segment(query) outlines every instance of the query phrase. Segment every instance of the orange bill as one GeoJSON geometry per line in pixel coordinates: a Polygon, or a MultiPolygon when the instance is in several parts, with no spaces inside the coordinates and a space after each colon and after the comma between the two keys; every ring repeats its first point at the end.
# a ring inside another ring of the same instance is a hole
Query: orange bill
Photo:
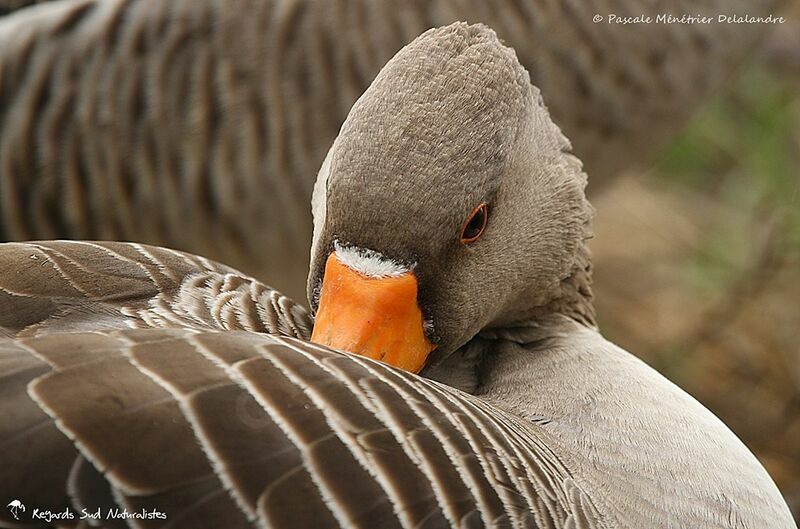
{"type": "Polygon", "coordinates": [[[411,271],[398,276],[378,278],[367,277],[343,264],[333,251],[327,259],[317,314],[311,341],[376,359],[414,373],[419,372],[424,366],[428,356],[435,347],[425,336],[423,316],[417,302],[418,283],[411,271]]]}

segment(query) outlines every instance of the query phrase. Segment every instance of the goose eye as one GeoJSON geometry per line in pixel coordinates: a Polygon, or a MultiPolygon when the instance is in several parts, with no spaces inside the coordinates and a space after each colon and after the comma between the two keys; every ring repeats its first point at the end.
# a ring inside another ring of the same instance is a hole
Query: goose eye
{"type": "Polygon", "coordinates": [[[461,243],[466,244],[472,243],[482,235],[488,222],[488,206],[485,202],[474,209],[462,227],[461,236],[461,243]]]}

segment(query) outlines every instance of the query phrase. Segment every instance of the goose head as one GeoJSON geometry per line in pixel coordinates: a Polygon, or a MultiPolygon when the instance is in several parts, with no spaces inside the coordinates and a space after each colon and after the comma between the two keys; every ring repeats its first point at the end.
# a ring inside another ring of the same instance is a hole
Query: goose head
{"type": "Polygon", "coordinates": [[[314,231],[308,287],[309,301],[317,316],[312,341],[376,358],[414,372],[442,361],[485,329],[514,325],[550,312],[563,312],[592,324],[588,261],[585,245],[592,211],[584,195],[586,180],[580,161],[571,154],[569,142],[550,118],[540,96],[512,49],[504,46],[487,26],[458,23],[428,31],[393,56],[352,109],[318,174],[313,197],[314,231]]]}

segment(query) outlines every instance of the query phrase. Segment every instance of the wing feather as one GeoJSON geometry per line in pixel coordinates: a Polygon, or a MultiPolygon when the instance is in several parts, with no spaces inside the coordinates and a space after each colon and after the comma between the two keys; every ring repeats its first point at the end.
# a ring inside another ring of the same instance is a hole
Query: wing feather
{"type": "Polygon", "coordinates": [[[212,472],[189,427],[172,396],[123,357],[112,357],[107,359],[81,364],[44,375],[31,384],[30,392],[39,405],[56,421],[60,429],[80,448],[82,453],[120,489],[129,494],[153,494],[203,478],[212,472]]]}
{"type": "MultiPolygon", "coordinates": [[[[69,474],[72,459],[76,454],[75,448],[59,431],[45,412],[40,409],[28,395],[26,390],[29,383],[50,370],[48,365],[17,344],[0,340],[0,453],[17,461],[24,461],[30,464],[0,464],[0,498],[25,498],[42,505],[50,505],[57,509],[65,508],[70,504],[62,486],[69,474]]],[[[0,513],[0,525],[11,524],[14,520],[5,508],[0,513]]]]}
{"type": "MultiPolygon", "coordinates": [[[[84,457],[79,455],[75,460],[69,475],[66,488],[75,510],[83,513],[83,509],[93,514],[99,509],[103,514],[109,510],[117,508],[111,486],[101,473],[90,463],[84,457]]],[[[95,520],[90,517],[85,520],[87,525],[97,527],[101,524],[108,529],[127,529],[128,525],[122,520],[113,518],[108,520],[95,520]]]]}
{"type": "Polygon", "coordinates": [[[0,336],[27,336],[66,332],[105,331],[123,328],[181,328],[245,330],[309,338],[311,325],[307,310],[266,285],[221,264],[177,251],[131,243],[71,241],[48,241],[35,243],[0,243],[0,306],[0,336]]]}
{"type": "Polygon", "coordinates": [[[243,331],[203,331],[188,329],[135,329],[110,332],[77,333],[0,340],[0,377],[16,383],[0,386],[13,402],[28,402],[21,419],[0,423],[5,436],[25,435],[25,428],[41,422],[58,441],[42,437],[44,445],[64,444],[49,460],[43,452],[0,453],[0,468],[10,468],[15,481],[25,479],[26,469],[45,464],[63,468],[50,485],[56,501],[72,501],[72,505],[166,512],[168,519],[129,519],[131,527],[163,528],[319,526],[344,527],[605,527],[588,494],[571,475],[568,458],[538,425],[503,412],[465,393],[364,358],[351,356],[297,340],[243,331]]]}

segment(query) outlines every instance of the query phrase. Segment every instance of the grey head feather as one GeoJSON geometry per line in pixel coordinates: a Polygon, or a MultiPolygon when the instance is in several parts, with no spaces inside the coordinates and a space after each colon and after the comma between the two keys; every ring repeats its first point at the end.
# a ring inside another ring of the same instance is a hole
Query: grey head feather
{"type": "Polygon", "coordinates": [[[462,345],[487,326],[507,324],[553,310],[580,315],[580,320],[592,325],[589,258],[583,243],[589,233],[591,210],[583,192],[587,180],[580,163],[570,152],[570,143],[552,121],[540,95],[513,50],[503,45],[492,30],[480,24],[457,23],[427,31],[395,55],[352,109],[321,170],[314,197],[315,237],[308,288],[313,309],[326,258],[336,242],[377,252],[397,262],[414,263],[420,285],[419,304],[433,328],[430,338],[437,344],[440,359],[462,345]],[[482,238],[469,246],[460,243],[460,229],[470,212],[483,201],[489,205],[489,223],[482,238]]]}

